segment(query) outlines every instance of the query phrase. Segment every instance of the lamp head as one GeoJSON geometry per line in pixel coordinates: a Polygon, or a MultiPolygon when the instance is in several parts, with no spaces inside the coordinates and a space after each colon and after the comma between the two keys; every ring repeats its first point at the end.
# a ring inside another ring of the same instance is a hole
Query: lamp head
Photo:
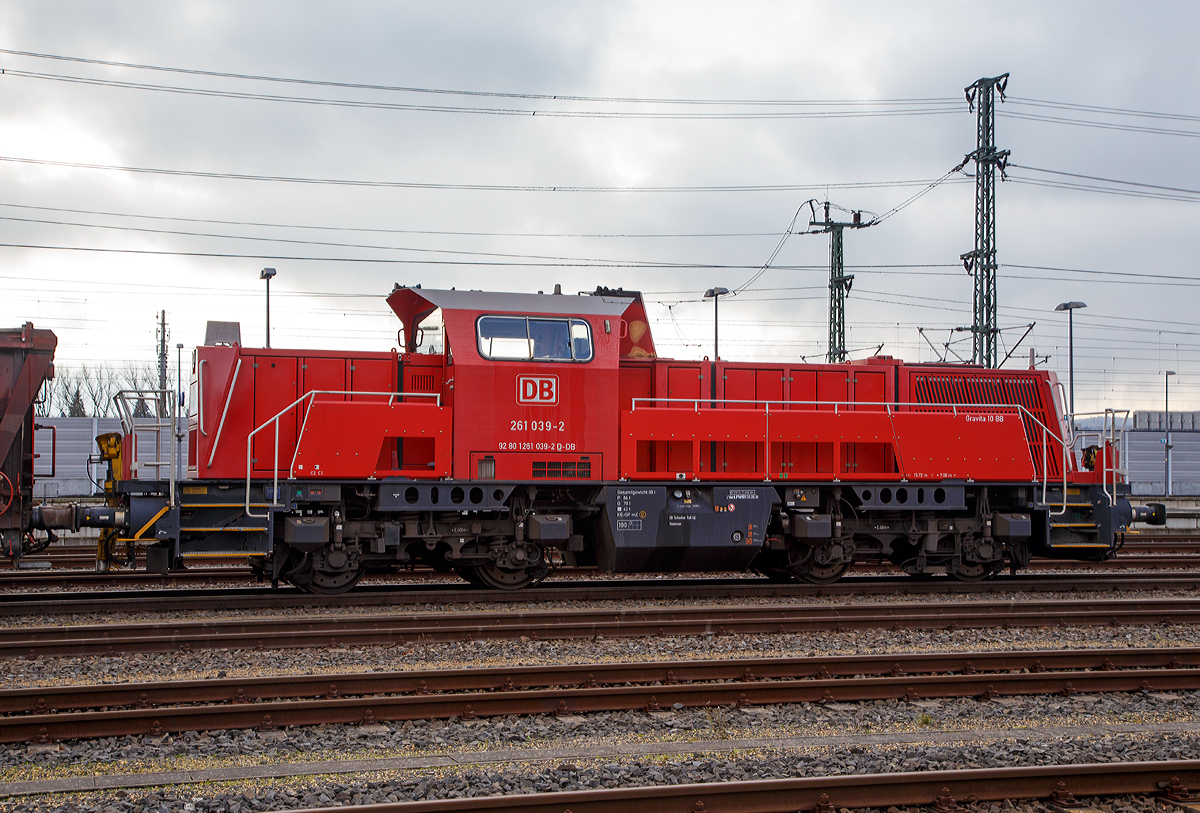
{"type": "Polygon", "coordinates": [[[1166,372],[1165,370],[1165,376],[1172,376],[1177,374],[1176,372],[1171,370],[1167,370],[1166,372]]]}
{"type": "Polygon", "coordinates": [[[263,268],[260,273],[260,279],[267,280],[275,276],[277,272],[274,268],[263,268]]]}
{"type": "Polygon", "coordinates": [[[1061,303],[1055,307],[1055,311],[1068,311],[1087,307],[1085,303],[1077,301],[1071,301],[1067,302],[1061,303]]]}
{"type": "Polygon", "coordinates": [[[727,288],[721,287],[714,287],[707,290],[704,295],[704,298],[714,298],[723,295],[729,294],[730,292],[727,288]]]}

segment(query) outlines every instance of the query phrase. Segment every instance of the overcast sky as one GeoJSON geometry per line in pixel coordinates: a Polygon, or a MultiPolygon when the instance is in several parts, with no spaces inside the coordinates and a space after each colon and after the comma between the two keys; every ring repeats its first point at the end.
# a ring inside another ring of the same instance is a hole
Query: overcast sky
{"type": "MultiPolygon", "coordinates": [[[[1067,326],[1057,302],[1084,300],[1074,325],[1078,409],[1162,408],[1163,370],[1176,370],[1172,406],[1200,410],[1197,214],[1200,210],[1199,4],[1188,2],[861,2],[854,3],[560,2],[23,2],[0,4],[0,49],[0,90],[0,327],[30,320],[59,334],[58,362],[154,360],[155,312],[166,309],[173,345],[201,343],[206,319],[240,321],[245,345],[261,345],[264,335],[262,266],[279,269],[272,283],[272,344],[279,347],[390,349],[399,325],[383,300],[394,283],[526,292],[624,286],[645,291],[660,354],[694,358],[712,353],[712,308],[700,296],[711,285],[740,289],[769,258],[798,210],[810,198],[883,215],[950,171],[975,147],[976,123],[962,90],[978,78],[1009,72],[1008,101],[998,105],[996,144],[1012,152],[1008,182],[998,184],[999,303],[1005,353],[1036,323],[1007,366],[1026,366],[1030,347],[1066,380],[1067,326]]],[[[973,248],[973,182],[960,173],[872,228],[845,233],[845,262],[856,281],[847,303],[847,343],[860,358],[874,350],[915,361],[936,358],[917,330],[969,357],[970,341],[950,329],[971,324],[972,283],[958,257],[973,248]]],[[[733,360],[823,358],[827,339],[828,236],[794,235],[752,286],[721,304],[721,357],[733,360]]]]}

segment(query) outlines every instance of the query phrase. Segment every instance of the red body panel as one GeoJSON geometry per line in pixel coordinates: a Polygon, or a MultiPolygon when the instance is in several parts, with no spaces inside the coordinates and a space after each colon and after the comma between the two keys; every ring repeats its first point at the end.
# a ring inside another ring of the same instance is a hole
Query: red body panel
{"type": "MultiPolygon", "coordinates": [[[[898,401],[903,404],[947,403],[1004,404],[1020,405],[1025,410],[1021,415],[1029,448],[1038,476],[1042,476],[1043,442],[1046,447],[1046,474],[1050,479],[1062,478],[1061,409],[1055,397],[1054,388],[1057,382],[1052,373],[1038,370],[1001,370],[945,365],[900,365],[898,369],[898,401]]],[[[1073,460],[1068,456],[1068,471],[1074,470],[1073,460]]],[[[901,409],[923,410],[918,405],[901,409]]]]}
{"type": "Polygon", "coordinates": [[[400,476],[418,479],[449,477],[451,465],[451,412],[432,401],[426,403],[355,400],[322,401],[320,395],[307,411],[291,471],[291,476],[354,479],[370,477],[400,476]],[[412,441],[429,450],[428,460],[424,455],[402,456],[402,451],[412,441]]]}
{"type": "Polygon", "coordinates": [[[454,418],[454,475],[456,479],[476,479],[480,472],[478,462],[486,454],[495,459],[495,480],[532,480],[536,464],[589,461],[592,478],[616,479],[618,353],[620,340],[614,331],[604,332],[603,319],[593,316],[585,317],[592,329],[594,356],[586,363],[487,360],[480,354],[476,341],[476,320],[482,315],[506,315],[501,310],[471,310],[443,311],[445,334],[453,354],[453,385],[458,396],[454,418]],[[522,387],[536,386],[536,395],[522,399],[522,387]]]}
{"type": "Polygon", "coordinates": [[[994,481],[1030,481],[1035,472],[1018,411],[999,407],[993,410],[977,409],[935,413],[904,413],[893,410],[784,410],[648,408],[622,413],[622,477],[634,480],[690,479],[708,480],[755,480],[774,479],[821,481],[850,481],[971,479],[994,481]],[[724,470],[708,472],[702,464],[708,444],[748,448],[736,458],[726,454],[724,470]],[[660,468],[649,464],[658,458],[638,453],[640,444],[675,448],[674,468],[660,468]]]}
{"type": "MultiPolygon", "coordinates": [[[[192,377],[192,403],[197,406],[189,419],[189,477],[231,479],[246,477],[247,438],[308,392],[324,391],[396,392],[398,358],[395,351],[371,354],[248,348],[234,346],[204,346],[197,348],[192,377]]],[[[252,440],[251,474],[256,477],[288,476],[307,402],[294,407],[278,419],[278,451],[274,426],[259,431],[252,440]]],[[[357,400],[387,401],[385,396],[356,396],[357,400]]],[[[322,395],[321,400],[344,400],[344,396],[322,395]]],[[[364,466],[361,476],[372,476],[375,469],[364,466]]],[[[327,438],[327,442],[337,444],[339,440],[327,438]]]]}
{"type": "Polygon", "coordinates": [[[842,365],[658,360],[640,300],[610,296],[539,296],[397,289],[387,300],[404,322],[406,352],[353,353],[198,347],[194,371],[189,470],[194,478],[244,478],[247,436],[308,392],[330,391],[356,394],[321,395],[295,406],[278,420],[278,450],[274,425],[257,432],[251,445],[251,475],[256,477],[417,478],[589,481],[684,479],[782,481],[939,480],[1031,481],[1042,476],[1042,445],[1045,440],[1048,476],[1062,477],[1060,413],[1051,373],[1033,370],[996,370],[950,365],[907,365],[884,356],[842,365]],[[586,360],[498,360],[485,357],[477,343],[477,321],[486,315],[585,320],[591,332],[592,358],[586,360]],[[440,309],[444,346],[440,354],[416,354],[418,324],[440,309]],[[955,409],[944,404],[989,405],[955,409]]]}

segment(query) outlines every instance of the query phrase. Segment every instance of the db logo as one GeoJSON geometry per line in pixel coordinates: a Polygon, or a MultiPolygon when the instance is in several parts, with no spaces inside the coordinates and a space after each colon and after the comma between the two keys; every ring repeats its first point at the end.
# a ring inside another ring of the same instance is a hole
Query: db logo
{"type": "Polygon", "coordinates": [[[517,404],[553,406],[559,403],[559,378],[555,375],[518,375],[516,380],[517,386],[517,404]]]}

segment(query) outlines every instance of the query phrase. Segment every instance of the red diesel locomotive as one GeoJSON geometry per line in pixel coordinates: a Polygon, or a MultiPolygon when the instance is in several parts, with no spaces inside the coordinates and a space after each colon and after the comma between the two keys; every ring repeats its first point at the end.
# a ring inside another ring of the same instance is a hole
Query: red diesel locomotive
{"type": "Polygon", "coordinates": [[[515,589],[540,581],[564,563],[619,573],[756,571],[778,578],[831,582],[857,561],[889,560],[911,575],[942,573],[970,581],[1026,564],[1032,555],[1100,561],[1114,555],[1116,538],[1134,520],[1162,523],[1161,507],[1131,507],[1117,461],[1119,437],[1111,431],[1087,457],[1092,468],[1078,466],[1052,372],[940,364],[905,364],[885,356],[843,364],[683,361],[657,357],[640,293],[602,288],[584,295],[493,293],[396,287],[386,301],[400,319],[399,350],[371,353],[266,349],[210,342],[193,353],[186,478],[166,462],[139,451],[137,420],[127,408],[124,435],[100,439],[110,470],[107,511],[33,506],[28,523],[41,529],[104,526],[102,550],[108,557],[144,544],[150,569],[180,568],[183,554],[244,552],[265,577],[317,592],[346,591],[367,573],[425,564],[489,587],[515,589]]]}

